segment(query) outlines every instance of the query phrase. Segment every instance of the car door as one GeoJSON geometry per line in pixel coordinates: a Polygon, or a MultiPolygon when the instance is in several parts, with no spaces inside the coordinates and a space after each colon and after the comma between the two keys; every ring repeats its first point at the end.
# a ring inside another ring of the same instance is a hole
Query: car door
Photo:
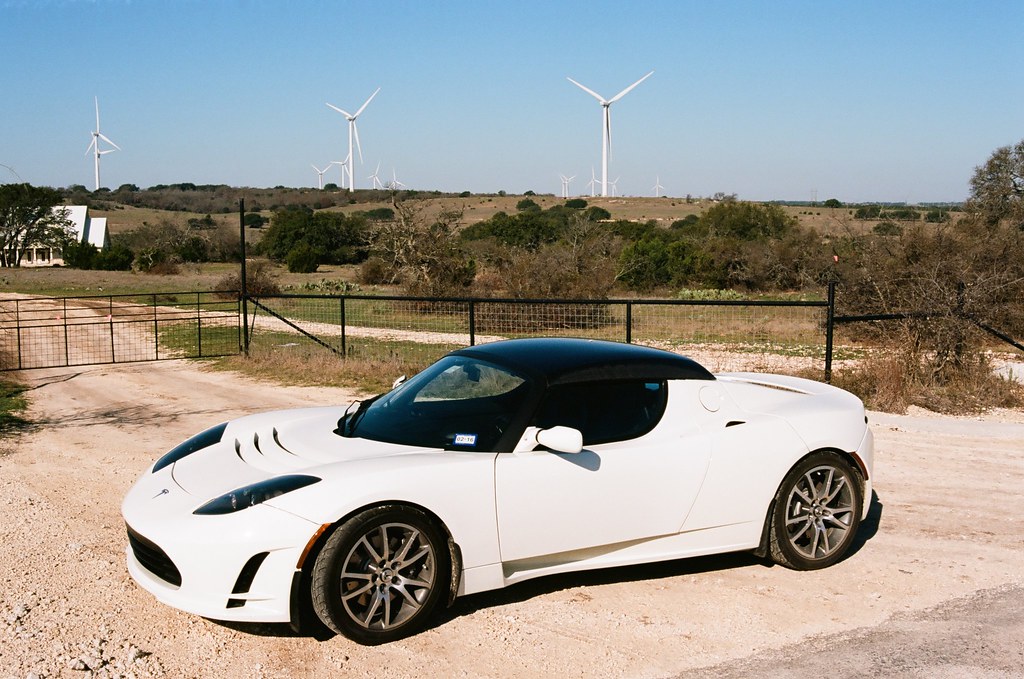
{"type": "Polygon", "coordinates": [[[627,381],[576,385],[550,391],[532,423],[541,428],[559,425],[580,429],[585,439],[581,453],[560,453],[541,448],[498,454],[495,464],[495,493],[501,558],[504,562],[614,545],[677,533],[694,501],[706,473],[711,451],[710,439],[686,418],[686,410],[694,395],[686,382],[627,381]]]}

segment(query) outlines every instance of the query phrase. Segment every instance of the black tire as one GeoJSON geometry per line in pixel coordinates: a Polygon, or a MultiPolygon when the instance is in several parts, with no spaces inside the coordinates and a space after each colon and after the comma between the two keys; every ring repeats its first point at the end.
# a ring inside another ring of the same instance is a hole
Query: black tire
{"type": "Polygon", "coordinates": [[[863,484],[861,474],[846,459],[833,452],[822,451],[810,455],[802,460],[787,474],[776,494],[769,529],[769,552],[774,563],[796,570],[813,570],[830,566],[843,558],[852,544],[860,524],[863,505],[863,484]]]}
{"type": "Polygon", "coordinates": [[[349,519],[328,538],[313,567],[311,581],[311,598],[318,617],[331,629],[361,644],[374,645],[409,636],[424,627],[440,602],[447,600],[451,583],[451,566],[447,540],[443,533],[423,511],[407,506],[387,505],[363,511],[349,519]]]}

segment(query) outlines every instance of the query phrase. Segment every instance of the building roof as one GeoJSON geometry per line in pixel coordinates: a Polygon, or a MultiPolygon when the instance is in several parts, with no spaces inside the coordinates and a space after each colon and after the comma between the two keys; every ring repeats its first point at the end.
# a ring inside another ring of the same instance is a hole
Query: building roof
{"type": "Polygon", "coordinates": [[[101,250],[108,244],[107,227],[107,217],[88,217],[88,207],[81,205],[74,205],[70,206],[55,206],[52,211],[57,212],[63,210],[77,239],[81,243],[90,243],[101,250]]]}

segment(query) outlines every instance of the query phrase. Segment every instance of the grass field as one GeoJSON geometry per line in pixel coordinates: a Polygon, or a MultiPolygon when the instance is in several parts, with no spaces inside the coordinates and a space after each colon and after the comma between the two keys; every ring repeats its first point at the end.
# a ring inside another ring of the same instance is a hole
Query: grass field
{"type": "MultiPolygon", "coordinates": [[[[609,211],[614,219],[637,221],[654,220],[665,227],[692,214],[698,215],[716,203],[709,200],[694,199],[688,203],[685,198],[661,197],[599,197],[581,196],[589,205],[601,207],[609,211]]],[[[425,214],[432,215],[444,210],[463,210],[464,224],[469,225],[491,218],[500,211],[510,214],[516,213],[516,204],[525,197],[520,195],[475,195],[464,198],[459,197],[417,198],[409,204],[422,205],[425,214]]],[[[189,219],[202,218],[204,214],[124,206],[111,210],[92,210],[94,216],[107,218],[109,232],[114,235],[135,229],[146,223],[155,224],[166,222],[183,227],[187,225],[189,219]]],[[[851,209],[797,206],[781,206],[787,213],[797,218],[801,225],[815,229],[823,233],[840,233],[850,228],[858,232],[870,230],[878,222],[874,220],[852,220],[851,209]]],[[[388,199],[377,202],[348,205],[328,209],[345,213],[362,212],[390,206],[388,199]]],[[[219,225],[233,229],[238,229],[238,213],[233,212],[225,214],[214,214],[210,217],[219,225]]],[[[564,199],[550,195],[538,195],[528,197],[544,209],[562,204],[564,199]]],[[[247,229],[247,238],[254,242],[260,238],[260,229],[247,229]]],[[[273,213],[263,210],[262,215],[269,218],[273,213]]]]}

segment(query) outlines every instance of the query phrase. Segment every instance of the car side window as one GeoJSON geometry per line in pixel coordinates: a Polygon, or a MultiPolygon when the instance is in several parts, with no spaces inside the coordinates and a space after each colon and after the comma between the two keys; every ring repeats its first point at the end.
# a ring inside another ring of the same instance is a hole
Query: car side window
{"type": "Polygon", "coordinates": [[[667,401],[667,384],[663,381],[616,381],[612,382],[586,383],[556,386],[549,389],[533,420],[533,425],[542,428],[565,426],[577,429],[583,434],[584,446],[638,438],[651,431],[663,416],[667,401]]]}

